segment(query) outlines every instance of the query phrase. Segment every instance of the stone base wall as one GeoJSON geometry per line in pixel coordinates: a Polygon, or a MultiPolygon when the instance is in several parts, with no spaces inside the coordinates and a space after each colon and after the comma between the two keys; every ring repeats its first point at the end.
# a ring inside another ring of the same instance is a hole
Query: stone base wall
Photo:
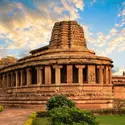
{"type": "Polygon", "coordinates": [[[114,94],[114,98],[118,98],[125,99],[125,83],[124,86],[114,86],[113,92],[114,94]]]}
{"type": "Polygon", "coordinates": [[[113,76],[112,78],[113,88],[114,98],[118,98],[125,99],[125,76],[124,75],[122,76],[113,76]]]}
{"type": "Polygon", "coordinates": [[[0,96],[0,105],[17,106],[25,106],[27,107],[32,106],[32,107],[36,106],[41,107],[42,105],[43,109],[45,109],[45,105],[48,99],[55,95],[60,94],[66,95],[67,96],[75,102],[77,107],[85,109],[90,109],[111,108],[112,106],[112,91],[111,86],[106,86],[96,85],[92,87],[91,87],[92,85],[81,86],[79,85],[71,85],[65,86],[67,85],[63,85],[61,86],[51,86],[37,87],[21,88],[16,89],[6,90],[7,93],[1,93],[0,96]]]}

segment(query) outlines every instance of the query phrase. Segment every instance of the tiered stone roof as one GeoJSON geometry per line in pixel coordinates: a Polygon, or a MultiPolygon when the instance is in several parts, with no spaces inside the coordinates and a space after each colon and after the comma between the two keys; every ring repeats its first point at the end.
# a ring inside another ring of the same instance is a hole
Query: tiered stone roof
{"type": "Polygon", "coordinates": [[[63,22],[59,22],[55,23],[54,28],[53,26],[52,36],[50,41],[50,45],[49,48],[52,49],[75,49],[88,50],[86,46],[86,41],[84,35],[83,28],[75,21],[61,21],[63,22]]]}

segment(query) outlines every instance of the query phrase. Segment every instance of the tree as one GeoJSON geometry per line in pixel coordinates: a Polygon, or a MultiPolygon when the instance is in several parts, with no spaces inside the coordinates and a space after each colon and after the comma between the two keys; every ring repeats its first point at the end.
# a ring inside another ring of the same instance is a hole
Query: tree
{"type": "Polygon", "coordinates": [[[120,116],[122,114],[122,110],[125,106],[125,100],[117,98],[113,100],[113,105],[115,112],[119,114],[120,116]]]}
{"type": "Polygon", "coordinates": [[[8,57],[1,58],[0,61],[0,68],[1,68],[8,65],[15,63],[16,63],[17,59],[17,58],[10,56],[6,56],[8,57]]]}
{"type": "Polygon", "coordinates": [[[96,122],[96,117],[90,112],[89,111],[81,110],[77,108],[73,107],[71,108],[67,106],[62,106],[64,107],[56,108],[55,108],[49,111],[51,118],[51,125],[99,125],[97,121],[96,122]]]}

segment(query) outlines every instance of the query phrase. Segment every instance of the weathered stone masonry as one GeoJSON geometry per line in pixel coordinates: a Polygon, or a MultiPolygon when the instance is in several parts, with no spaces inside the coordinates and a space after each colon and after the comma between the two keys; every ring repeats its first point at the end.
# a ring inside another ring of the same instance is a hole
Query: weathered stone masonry
{"type": "Polygon", "coordinates": [[[112,77],[112,60],[106,57],[96,56],[93,51],[88,50],[82,27],[75,21],[64,21],[60,22],[56,22],[54,26],[52,31],[52,35],[50,41],[50,45],[31,51],[31,55],[18,60],[15,64],[0,69],[0,92],[1,90],[0,97],[0,104],[5,105],[16,105],[31,106],[35,105],[44,106],[47,100],[52,96],[58,94],[62,94],[66,95],[75,101],[78,107],[83,108],[105,108],[112,107],[113,92],[112,77]]]}

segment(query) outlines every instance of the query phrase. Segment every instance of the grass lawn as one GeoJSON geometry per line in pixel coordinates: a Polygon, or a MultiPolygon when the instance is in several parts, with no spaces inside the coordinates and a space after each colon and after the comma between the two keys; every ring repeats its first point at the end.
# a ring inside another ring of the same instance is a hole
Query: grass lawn
{"type": "MultiPolygon", "coordinates": [[[[105,115],[101,116],[96,116],[97,120],[97,122],[98,120],[100,124],[98,125],[125,125],[125,115],[123,116],[118,116],[108,115],[105,115]]],[[[46,118],[38,118],[33,121],[33,125],[49,125],[49,121],[48,118],[44,117],[46,118]]]]}
{"type": "Polygon", "coordinates": [[[96,116],[97,120],[98,122],[99,120],[100,125],[125,125],[125,115],[123,116],[109,115],[105,115],[101,116],[96,116]]]}
{"type": "Polygon", "coordinates": [[[37,118],[34,120],[33,121],[33,125],[49,125],[49,118],[45,117],[43,118],[37,118]]]}

